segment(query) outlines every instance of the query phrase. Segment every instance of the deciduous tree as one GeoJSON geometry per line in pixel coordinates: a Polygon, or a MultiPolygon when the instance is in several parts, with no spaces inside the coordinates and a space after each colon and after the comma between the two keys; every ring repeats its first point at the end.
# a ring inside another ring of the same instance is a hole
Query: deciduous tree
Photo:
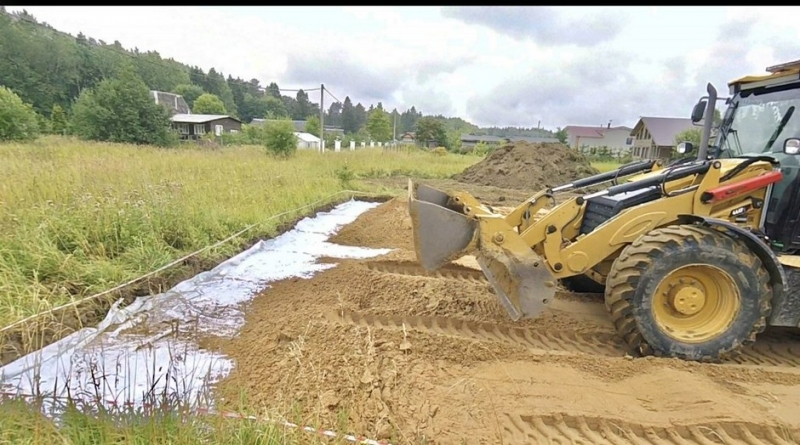
{"type": "Polygon", "coordinates": [[[375,108],[368,114],[367,125],[367,129],[370,135],[375,141],[382,142],[388,141],[391,137],[392,133],[392,129],[388,114],[383,109],[375,108]]]}
{"type": "Polygon", "coordinates": [[[36,113],[31,105],[23,102],[17,94],[6,87],[0,86],[0,141],[27,141],[35,139],[39,134],[39,126],[36,113]]]}
{"type": "Polygon", "coordinates": [[[154,101],[147,86],[136,73],[133,66],[128,66],[120,71],[119,78],[103,80],[95,89],[84,90],[74,105],[70,126],[73,133],[84,139],[103,141],[140,144],[167,145],[175,141],[170,129],[170,121],[167,109],[154,101]]]}
{"type": "Polygon", "coordinates": [[[318,136],[320,133],[321,126],[319,117],[312,115],[306,119],[305,131],[313,135],[318,136]]]}
{"type": "Polygon", "coordinates": [[[192,108],[193,113],[200,114],[211,114],[222,115],[227,113],[225,105],[220,98],[213,94],[209,93],[204,93],[197,98],[194,102],[194,106],[192,108]]]}
{"type": "Polygon", "coordinates": [[[194,103],[204,92],[202,88],[196,85],[192,84],[181,84],[176,87],[173,92],[182,96],[191,110],[193,108],[194,103]]]}
{"type": "Polygon", "coordinates": [[[427,116],[417,120],[415,132],[417,142],[423,146],[427,146],[429,141],[433,141],[439,146],[445,146],[447,149],[450,144],[447,137],[447,133],[442,122],[432,117],[427,116]]]}
{"type": "Polygon", "coordinates": [[[56,104],[53,107],[50,118],[51,122],[51,128],[53,133],[60,134],[64,134],[66,130],[68,125],[68,121],[67,116],[63,109],[60,105],[56,104]]]}
{"type": "Polygon", "coordinates": [[[683,131],[679,133],[675,136],[675,145],[679,144],[682,142],[691,142],[695,147],[699,147],[701,141],[702,131],[701,127],[694,127],[683,131]]]}

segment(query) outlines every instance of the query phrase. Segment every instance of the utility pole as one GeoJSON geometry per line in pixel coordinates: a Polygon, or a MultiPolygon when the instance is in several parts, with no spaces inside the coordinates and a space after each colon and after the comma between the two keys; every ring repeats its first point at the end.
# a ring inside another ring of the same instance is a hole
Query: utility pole
{"type": "Polygon", "coordinates": [[[325,87],[324,89],[324,84],[321,84],[320,93],[320,152],[324,151],[324,93],[325,87]]]}

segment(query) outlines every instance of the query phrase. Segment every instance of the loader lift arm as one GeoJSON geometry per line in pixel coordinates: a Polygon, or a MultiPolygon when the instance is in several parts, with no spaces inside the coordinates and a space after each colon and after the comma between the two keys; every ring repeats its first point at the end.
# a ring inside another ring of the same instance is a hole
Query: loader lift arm
{"type": "Polygon", "coordinates": [[[698,161],[676,165],[665,169],[659,164],[651,161],[629,164],[614,171],[600,174],[559,187],[549,188],[536,193],[504,217],[496,213],[466,192],[446,193],[424,185],[409,182],[409,207],[418,259],[423,267],[432,270],[474,251],[479,264],[512,319],[536,317],[549,303],[555,294],[557,280],[584,274],[599,263],[615,257],[624,247],[652,229],[677,222],[682,214],[712,216],[721,212],[726,216],[751,196],[763,200],[745,181],[752,179],[760,186],[780,180],[780,172],[763,176],[771,170],[771,165],[762,158],[745,161],[746,166],[737,168],[741,160],[725,169],[721,161],[698,161]],[[531,216],[550,202],[555,190],[565,191],[618,180],[621,176],[648,171],[629,182],[618,184],[593,194],[573,197],[556,206],[540,219],[535,221],[531,216]],[[591,212],[597,200],[632,194],[646,196],[642,202],[622,207],[613,215],[595,227],[586,227],[587,211],[591,212]],[[721,183],[735,180],[742,193],[724,196],[731,188],[716,189],[721,183]],[[708,192],[720,199],[712,201],[703,198],[708,192]]]}
{"type": "MultiPolygon", "coordinates": [[[[681,159],[663,167],[657,163],[632,163],[617,170],[537,192],[503,217],[465,192],[448,193],[409,182],[409,209],[418,257],[424,268],[432,269],[466,254],[474,253],[499,298],[513,319],[534,317],[544,309],[555,294],[555,282],[582,278],[603,287],[606,306],[616,332],[633,353],[717,362],[751,344],[767,325],[800,327],[800,292],[792,288],[800,279],[800,122],[792,113],[800,104],[800,60],[766,69],[770,74],[743,77],[729,83],[731,97],[719,98],[712,84],[691,112],[692,124],[704,123],[696,159],[681,159]],[[607,189],[568,198],[538,217],[557,193],[579,189],[612,181],[607,189]],[[728,107],[712,145],[712,128],[717,101],[724,99],[728,107]],[[624,182],[617,180],[628,174],[636,174],[624,182]]],[[[692,143],[681,143],[677,151],[684,155],[693,151],[692,143]]]]}

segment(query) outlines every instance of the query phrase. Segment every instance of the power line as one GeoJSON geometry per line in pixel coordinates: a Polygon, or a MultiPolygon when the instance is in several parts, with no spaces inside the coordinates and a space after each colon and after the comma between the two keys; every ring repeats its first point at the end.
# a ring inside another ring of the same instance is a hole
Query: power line
{"type": "Polygon", "coordinates": [[[337,98],[327,87],[325,90],[336,102],[341,104],[343,102],[337,98]]]}
{"type": "Polygon", "coordinates": [[[282,93],[283,91],[296,92],[302,91],[305,92],[314,91],[318,91],[321,89],[320,88],[300,89],[279,89],[282,93]]]}

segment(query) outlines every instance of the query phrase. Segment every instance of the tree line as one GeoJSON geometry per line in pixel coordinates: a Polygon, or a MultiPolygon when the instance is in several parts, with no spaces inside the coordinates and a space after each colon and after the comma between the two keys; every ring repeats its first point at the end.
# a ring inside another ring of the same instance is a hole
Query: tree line
{"type": "MultiPolygon", "coordinates": [[[[225,75],[213,68],[206,72],[200,68],[162,57],[155,51],[128,50],[118,41],[109,43],[79,34],[75,37],[57,30],[24,11],[9,13],[0,5],[0,80],[0,84],[15,94],[36,113],[39,129],[43,132],[70,132],[92,120],[102,120],[103,112],[96,112],[92,118],[88,118],[87,106],[105,106],[106,115],[116,106],[105,104],[98,89],[103,83],[107,95],[114,89],[108,87],[110,81],[123,80],[115,88],[141,91],[142,84],[146,89],[181,94],[194,114],[229,114],[249,124],[254,118],[306,120],[320,116],[319,104],[312,101],[307,92],[300,90],[292,95],[284,95],[275,81],[263,88],[257,79],[246,80],[225,75]]],[[[378,140],[388,140],[408,132],[421,131],[423,139],[452,149],[458,146],[460,133],[521,135],[526,134],[548,134],[547,130],[531,129],[482,129],[460,118],[440,116],[425,116],[413,106],[403,112],[385,110],[381,103],[366,106],[345,96],[343,103],[333,101],[324,113],[325,125],[339,127],[349,136],[363,140],[368,137],[378,140]]],[[[108,137],[109,130],[82,131],[94,137],[108,137]]],[[[135,134],[144,131],[128,130],[127,140],[136,141],[135,134]]],[[[154,137],[137,139],[150,144],[154,137]]]]}

